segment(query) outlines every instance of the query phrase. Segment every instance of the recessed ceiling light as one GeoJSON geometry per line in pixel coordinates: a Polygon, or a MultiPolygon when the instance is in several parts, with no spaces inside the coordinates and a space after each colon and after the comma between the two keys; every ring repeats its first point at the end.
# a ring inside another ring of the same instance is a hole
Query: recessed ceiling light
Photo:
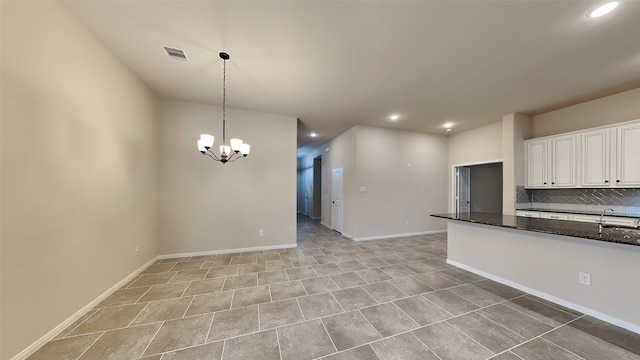
{"type": "Polygon", "coordinates": [[[311,138],[312,137],[317,137],[317,134],[314,132],[313,132],[309,134],[311,138]]]}
{"type": "Polygon", "coordinates": [[[448,122],[444,124],[443,127],[447,129],[448,129],[452,128],[454,124],[452,122],[448,122]]]}
{"type": "Polygon", "coordinates": [[[609,1],[598,6],[591,10],[587,13],[587,17],[591,18],[595,18],[603,16],[609,13],[619,6],[622,1],[620,0],[612,0],[614,1],[609,1]]]}
{"type": "Polygon", "coordinates": [[[448,128],[447,127],[446,132],[451,132],[452,130],[452,128],[448,128]]]}
{"type": "Polygon", "coordinates": [[[395,114],[394,114],[390,116],[390,118],[393,122],[394,121],[399,119],[399,115],[395,114]]]}

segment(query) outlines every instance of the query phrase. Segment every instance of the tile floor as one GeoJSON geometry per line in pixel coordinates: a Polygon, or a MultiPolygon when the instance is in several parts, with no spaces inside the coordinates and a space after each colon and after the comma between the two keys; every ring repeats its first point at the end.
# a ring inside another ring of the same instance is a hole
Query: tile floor
{"type": "Polygon", "coordinates": [[[114,294],[31,356],[30,360],[144,359],[149,360],[199,359],[285,360],[324,359],[328,360],[391,359],[451,360],[482,359],[508,360],[567,359],[640,359],[640,335],[619,328],[446,264],[446,234],[363,242],[353,242],[311,220],[301,218],[298,224],[298,248],[221,255],[160,260],[114,294]]]}

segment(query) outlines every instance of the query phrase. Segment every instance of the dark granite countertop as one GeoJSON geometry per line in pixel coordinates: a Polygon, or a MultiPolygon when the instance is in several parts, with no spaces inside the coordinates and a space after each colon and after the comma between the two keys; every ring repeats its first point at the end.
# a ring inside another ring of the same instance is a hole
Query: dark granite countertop
{"type": "Polygon", "coordinates": [[[514,229],[558,235],[575,237],[631,245],[640,246],[640,230],[636,229],[614,228],[603,228],[602,234],[598,234],[598,224],[565,220],[558,220],[539,218],[522,217],[518,216],[483,213],[472,213],[454,214],[451,213],[447,214],[433,214],[430,216],[441,218],[514,229]]]}

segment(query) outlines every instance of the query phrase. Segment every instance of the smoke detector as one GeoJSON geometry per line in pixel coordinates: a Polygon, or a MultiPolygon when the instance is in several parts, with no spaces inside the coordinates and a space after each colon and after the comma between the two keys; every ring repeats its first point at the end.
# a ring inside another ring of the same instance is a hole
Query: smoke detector
{"type": "Polygon", "coordinates": [[[190,62],[184,50],[175,47],[167,46],[162,45],[162,47],[165,51],[169,59],[185,63],[190,63],[190,62]]]}

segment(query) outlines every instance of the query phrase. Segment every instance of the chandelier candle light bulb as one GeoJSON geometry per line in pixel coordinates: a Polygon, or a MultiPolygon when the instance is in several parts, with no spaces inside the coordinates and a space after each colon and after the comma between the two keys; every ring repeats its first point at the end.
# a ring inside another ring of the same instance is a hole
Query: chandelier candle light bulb
{"type": "Polygon", "coordinates": [[[214,143],[214,136],[207,134],[201,134],[200,138],[197,142],[197,146],[201,154],[209,156],[211,158],[224,164],[228,162],[234,161],[242,157],[248,156],[250,149],[250,145],[242,142],[243,140],[236,138],[230,139],[230,146],[226,144],[226,61],[231,57],[226,53],[222,52],[218,54],[223,60],[223,104],[222,108],[223,130],[223,137],[222,144],[219,148],[220,151],[219,156],[211,150],[214,143]]]}

